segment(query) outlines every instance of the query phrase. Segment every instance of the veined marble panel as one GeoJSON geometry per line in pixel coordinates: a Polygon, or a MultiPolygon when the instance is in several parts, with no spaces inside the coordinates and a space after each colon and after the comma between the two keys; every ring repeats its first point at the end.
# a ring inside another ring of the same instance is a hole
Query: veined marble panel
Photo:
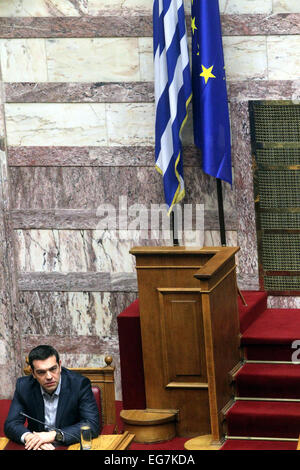
{"type": "MultiPolygon", "coordinates": [[[[140,14],[147,14],[151,13],[153,4],[152,0],[105,0],[101,2],[98,0],[88,0],[88,10],[89,14],[94,15],[118,11],[123,13],[140,14]]],[[[219,0],[220,12],[223,13],[238,13],[242,14],[249,13],[271,13],[272,9],[272,0],[219,0]]],[[[190,13],[191,7],[191,0],[184,0],[184,5],[186,14],[190,13]]]]}
{"type": "Polygon", "coordinates": [[[107,38],[120,37],[124,38],[135,37],[152,37],[153,32],[152,21],[152,14],[144,16],[120,15],[120,11],[109,16],[101,15],[102,16],[61,17],[5,17],[0,17],[0,37],[8,39],[25,38],[107,38]]]}
{"type": "Polygon", "coordinates": [[[40,167],[30,168],[10,168],[13,190],[12,199],[12,207],[17,208],[66,208],[97,208],[101,204],[111,204],[117,211],[120,203],[119,196],[128,196],[128,204],[140,203],[149,205],[153,202],[163,203],[163,197],[162,178],[155,169],[140,168],[138,174],[135,168],[119,168],[103,167],[89,168],[85,167],[47,168],[40,167]]]}
{"type": "MultiPolygon", "coordinates": [[[[102,15],[98,16],[64,17],[57,18],[49,17],[32,17],[12,18],[0,17],[0,37],[8,39],[25,38],[107,38],[139,38],[143,37],[152,38],[153,33],[152,20],[152,14],[136,16],[129,14],[123,16],[118,12],[109,16],[102,15]]],[[[221,15],[222,30],[224,36],[244,36],[285,35],[300,34],[299,13],[276,13],[272,14],[260,13],[258,14],[227,14],[221,15]]],[[[186,19],[188,36],[191,36],[191,17],[187,14],[186,19]]]]}
{"type": "MultiPolygon", "coordinates": [[[[22,17],[35,16],[80,16],[84,14],[93,15],[105,14],[110,15],[116,13],[137,15],[152,13],[153,0],[57,0],[1,0],[0,12],[0,16],[18,16],[22,17]]],[[[271,13],[272,9],[272,0],[219,0],[220,10],[221,13],[238,13],[242,14],[249,13],[271,13]]],[[[296,6],[297,0],[275,0],[274,8],[278,8],[280,12],[284,7],[284,11],[292,11],[296,6]]],[[[190,12],[190,0],[184,0],[185,9],[186,13],[190,12]]]]}
{"type": "Polygon", "coordinates": [[[261,36],[284,35],[298,35],[300,31],[300,13],[292,13],[288,14],[284,13],[275,13],[273,14],[250,14],[240,15],[236,14],[228,15],[222,15],[221,18],[223,37],[230,36],[261,36]]]}
{"type": "Polygon", "coordinates": [[[268,14],[272,12],[272,0],[219,0],[219,6],[221,14],[253,14],[266,13],[268,14]]]}
{"type": "MultiPolygon", "coordinates": [[[[148,166],[153,168],[155,163],[154,150],[154,146],[125,146],[103,147],[32,147],[25,147],[15,146],[8,148],[8,154],[9,166],[107,166],[148,166]]],[[[184,160],[185,166],[189,166],[200,167],[201,160],[197,149],[193,146],[183,148],[184,160]]]]}
{"type": "Polygon", "coordinates": [[[73,39],[49,39],[45,41],[46,46],[49,81],[68,82],[83,82],[136,81],[140,81],[139,57],[143,52],[139,52],[139,45],[138,38],[71,38],[73,39]]]}
{"type": "Polygon", "coordinates": [[[48,82],[17,82],[4,84],[6,103],[20,103],[24,102],[31,103],[63,103],[110,102],[108,103],[117,102],[154,102],[154,83],[152,82],[116,82],[72,83],[48,82]]]}
{"type": "Polygon", "coordinates": [[[105,119],[105,104],[82,105],[80,104],[34,104],[26,103],[24,104],[6,104],[6,119],[8,143],[16,145],[66,145],[70,144],[81,145],[88,142],[91,144],[104,145],[107,143],[105,119]]]}
{"type": "MultiPolygon", "coordinates": [[[[52,82],[40,83],[32,83],[8,83],[4,84],[6,103],[88,103],[125,103],[154,102],[154,82],[93,83],[56,83],[52,82]]],[[[268,99],[272,100],[287,99],[299,99],[300,93],[300,80],[259,80],[228,81],[228,95],[229,101],[243,101],[251,99],[268,99]]],[[[33,160],[40,159],[39,155],[44,156],[45,148],[34,147],[30,148],[20,148],[9,147],[10,155],[26,153],[34,155],[33,160]]],[[[65,154],[71,153],[74,149],[64,146],[61,150],[48,147],[47,152],[63,154],[63,149],[65,154]]],[[[95,152],[106,154],[108,150],[95,148],[95,152]]],[[[191,148],[184,150],[186,163],[186,154],[190,159],[191,148]]],[[[81,150],[77,148],[76,153],[88,152],[88,148],[81,150]]],[[[132,147],[128,148],[123,147],[126,155],[132,147]]],[[[81,159],[81,165],[89,164],[85,160],[81,159]]],[[[44,165],[50,164],[45,160],[44,165]]],[[[73,164],[80,164],[74,160],[73,164]]],[[[27,162],[30,166],[30,158],[27,162]]],[[[116,152],[115,148],[111,151],[116,152]]]]}
{"type": "Polygon", "coordinates": [[[143,80],[147,80],[147,68],[150,64],[151,49],[149,45],[152,41],[141,41],[141,50],[139,50],[139,38],[72,38],[42,39],[35,38],[31,39],[0,39],[1,62],[3,71],[3,81],[8,82],[108,82],[140,81],[141,76],[139,62],[141,61],[143,80]]]}
{"type": "Polygon", "coordinates": [[[32,82],[42,82],[48,80],[46,57],[45,43],[43,39],[37,39],[0,39],[0,53],[2,72],[2,80],[9,82],[18,82],[23,81],[32,82]]]}
{"type": "Polygon", "coordinates": [[[243,36],[229,37],[223,37],[224,57],[226,72],[226,77],[228,80],[267,79],[267,59],[266,38],[262,36],[243,36]]]}
{"type": "Polygon", "coordinates": [[[273,13],[300,13],[300,4],[299,0],[273,0],[273,13]]]}
{"type": "Polygon", "coordinates": [[[95,230],[91,231],[63,230],[36,230],[24,231],[16,230],[17,262],[18,271],[30,272],[105,272],[135,272],[135,259],[129,252],[130,248],[137,245],[142,245],[150,241],[143,238],[144,232],[133,231],[121,233],[115,233],[109,230],[105,231],[95,230]],[[122,236],[127,237],[122,239],[122,236]]]}
{"type": "MultiPolygon", "coordinates": [[[[111,104],[106,104],[106,115],[107,131],[108,145],[151,145],[154,141],[155,115],[155,107],[154,103],[148,104],[149,103],[126,104],[113,103],[111,104]]],[[[191,141],[187,142],[184,143],[192,143],[191,141]]]]}
{"type": "MultiPolygon", "coordinates": [[[[1,61],[3,68],[3,81],[8,82],[90,82],[113,82],[153,81],[154,76],[153,67],[152,38],[61,38],[57,39],[6,39],[0,40],[1,54],[1,61]]],[[[228,80],[267,79],[267,53],[266,36],[223,36],[225,62],[228,80]]],[[[272,60],[272,44],[280,43],[284,58],[285,47],[294,46],[294,42],[298,36],[269,36],[268,41],[269,56],[272,60]]],[[[272,79],[281,79],[276,76],[272,79]]]]}
{"type": "Polygon", "coordinates": [[[84,336],[80,335],[75,335],[71,336],[65,335],[48,335],[35,334],[31,335],[29,334],[23,336],[22,341],[23,351],[28,354],[30,350],[40,344],[52,344],[59,352],[63,351],[67,355],[87,354],[94,355],[109,355],[108,348],[114,351],[118,351],[118,336],[105,337],[99,338],[99,336],[93,335],[84,336]]]}
{"type": "Polygon", "coordinates": [[[250,137],[248,103],[247,101],[231,103],[231,112],[232,120],[231,125],[233,146],[232,151],[234,157],[235,167],[235,183],[234,188],[236,199],[236,215],[239,225],[237,232],[238,236],[237,243],[240,248],[239,255],[239,277],[241,281],[241,288],[247,289],[247,284],[254,286],[258,289],[258,271],[257,248],[254,202],[252,161],[250,137]]]}
{"type": "MultiPolygon", "coordinates": [[[[78,292],[107,292],[111,291],[111,278],[110,273],[104,272],[91,273],[91,272],[86,273],[70,272],[66,273],[50,272],[36,272],[22,273],[22,272],[18,274],[18,283],[19,291],[38,291],[51,292],[55,291],[78,292]]],[[[126,291],[130,292],[135,291],[132,281],[132,276],[129,272],[128,277],[129,284],[127,287],[126,291]]],[[[121,291],[125,291],[124,287],[121,291]]]]}
{"type": "Polygon", "coordinates": [[[252,100],[284,100],[299,99],[300,95],[300,80],[294,79],[296,80],[256,80],[231,82],[228,87],[228,95],[230,103],[252,100]]]}
{"type": "Polygon", "coordinates": [[[88,0],[88,11],[90,15],[94,15],[105,14],[109,15],[118,13],[119,14],[129,14],[135,15],[148,14],[152,12],[153,3],[152,0],[103,0],[99,2],[99,0],[88,0]]]}
{"type": "Polygon", "coordinates": [[[270,80],[289,80],[300,76],[300,36],[276,36],[276,37],[267,37],[268,65],[268,74],[270,80]]]}
{"type": "Polygon", "coordinates": [[[0,368],[1,372],[0,377],[0,398],[10,398],[15,384],[15,378],[20,372],[20,338],[19,333],[20,321],[18,315],[18,307],[17,282],[15,266],[14,249],[12,239],[12,228],[9,211],[10,207],[10,184],[9,180],[7,158],[5,150],[5,138],[3,98],[3,89],[0,85],[0,368]]]}
{"type": "Polygon", "coordinates": [[[13,363],[9,363],[5,362],[7,363],[3,365],[0,365],[0,375],[1,379],[0,388],[0,399],[12,399],[15,389],[16,378],[21,375],[21,370],[20,368],[16,375],[13,365],[13,363]]]}
{"type": "Polygon", "coordinates": [[[32,103],[15,104],[6,104],[6,117],[8,145],[63,146],[90,146],[115,145],[148,145],[154,143],[154,104],[150,103],[126,104],[128,103],[108,104],[96,103],[90,104],[32,103]],[[142,121],[143,126],[139,125],[142,121]]]}
{"type": "Polygon", "coordinates": [[[260,287],[258,273],[241,272],[241,269],[240,271],[237,275],[237,281],[238,287],[242,290],[260,290],[260,287]]]}
{"type": "Polygon", "coordinates": [[[11,17],[15,16],[20,17],[28,17],[51,16],[77,16],[87,12],[84,6],[86,2],[85,0],[78,0],[74,1],[66,0],[1,0],[0,7],[0,16],[7,17],[11,17]]]}
{"type": "MultiPolygon", "coordinates": [[[[128,211],[135,204],[143,204],[147,210],[151,212],[151,204],[164,204],[162,177],[154,168],[118,167],[46,167],[15,167],[10,169],[10,173],[13,191],[12,196],[12,209],[53,209],[57,208],[70,209],[95,209],[112,210],[112,214],[118,214],[123,208],[123,204],[128,211]],[[110,204],[107,209],[103,204],[110,204]]],[[[184,200],[184,204],[204,204],[204,211],[217,211],[217,196],[215,179],[203,173],[200,168],[196,170],[192,167],[186,167],[185,174],[186,196],[184,200]]],[[[228,184],[223,184],[224,211],[233,214],[235,210],[235,193],[228,184]]]]}
{"type": "MultiPolygon", "coordinates": [[[[19,210],[13,209],[11,212],[11,221],[13,229],[53,229],[92,230],[99,228],[99,214],[96,209],[81,209],[77,210],[71,209],[25,209],[19,210]]],[[[213,230],[219,228],[219,222],[218,209],[212,210],[205,210],[203,205],[204,223],[204,230],[213,230]]],[[[237,230],[238,224],[235,212],[225,211],[225,225],[227,230],[237,230]]],[[[199,226],[203,227],[200,222],[197,223],[196,212],[196,203],[192,207],[192,230],[187,223],[184,231],[193,230],[200,230],[199,226]]],[[[133,221],[134,227],[139,229],[138,225],[139,221],[137,216],[133,221]]],[[[132,217],[129,225],[131,226],[132,217]]],[[[148,238],[151,238],[148,234],[148,238]]]]}
{"type": "Polygon", "coordinates": [[[140,66],[140,80],[145,81],[154,82],[154,72],[153,49],[153,39],[146,37],[138,38],[138,43],[140,66]]]}
{"type": "Polygon", "coordinates": [[[22,335],[41,335],[94,336],[99,337],[99,340],[106,337],[111,337],[117,334],[117,316],[136,299],[137,293],[83,292],[21,292],[19,296],[20,300],[20,315],[22,315],[22,335]]]}

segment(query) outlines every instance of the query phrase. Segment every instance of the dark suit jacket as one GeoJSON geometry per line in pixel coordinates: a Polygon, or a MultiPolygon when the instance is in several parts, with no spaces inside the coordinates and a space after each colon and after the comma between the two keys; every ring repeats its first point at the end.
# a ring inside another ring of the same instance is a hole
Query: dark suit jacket
{"type": "MultiPolygon", "coordinates": [[[[65,439],[64,444],[68,445],[80,441],[80,428],[83,423],[88,423],[92,431],[92,437],[97,437],[100,432],[100,422],[98,408],[91,387],[90,380],[75,372],[62,368],[61,377],[61,387],[57,409],[56,422],[55,426],[63,431],[65,439]]],[[[28,415],[41,421],[44,421],[44,403],[40,388],[40,384],[31,376],[22,377],[17,380],[16,388],[7,419],[4,426],[4,430],[7,437],[16,442],[21,442],[20,439],[24,432],[33,431],[39,432],[44,431],[44,426],[32,420],[28,419],[28,429],[24,426],[26,418],[19,414],[23,412],[28,415]]]]}

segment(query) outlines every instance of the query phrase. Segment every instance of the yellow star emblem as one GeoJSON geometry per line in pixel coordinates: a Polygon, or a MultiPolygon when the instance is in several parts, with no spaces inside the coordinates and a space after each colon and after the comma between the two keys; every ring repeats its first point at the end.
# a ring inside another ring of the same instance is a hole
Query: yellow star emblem
{"type": "Polygon", "coordinates": [[[191,19],[191,27],[193,35],[196,29],[197,31],[197,28],[195,24],[195,19],[196,19],[195,17],[191,19]]]}
{"type": "Polygon", "coordinates": [[[202,67],[202,74],[201,72],[200,76],[203,76],[205,80],[205,83],[206,85],[209,79],[210,78],[217,78],[212,74],[212,70],[214,66],[209,67],[211,68],[206,68],[205,66],[201,65],[202,67]]]}

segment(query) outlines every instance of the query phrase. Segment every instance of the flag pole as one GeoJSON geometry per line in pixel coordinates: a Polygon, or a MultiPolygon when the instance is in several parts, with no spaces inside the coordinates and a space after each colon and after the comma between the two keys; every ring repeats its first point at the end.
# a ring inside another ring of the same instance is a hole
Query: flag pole
{"type": "MultiPolygon", "coordinates": [[[[226,236],[225,231],[224,212],[223,201],[222,186],[222,182],[218,177],[217,180],[217,184],[218,200],[219,218],[220,232],[221,242],[222,246],[226,246],[226,236]]],[[[243,295],[238,285],[237,286],[237,290],[240,297],[242,301],[243,305],[247,306],[247,304],[243,295]]]]}
{"type": "Polygon", "coordinates": [[[173,246],[179,246],[179,242],[177,236],[177,228],[175,222],[175,217],[174,210],[172,210],[171,215],[171,228],[173,240],[173,246]]]}
{"type": "Polygon", "coordinates": [[[223,199],[222,184],[222,180],[218,178],[217,179],[217,190],[218,204],[219,222],[220,232],[221,244],[222,246],[226,246],[226,240],[225,225],[224,212],[223,199]]]}

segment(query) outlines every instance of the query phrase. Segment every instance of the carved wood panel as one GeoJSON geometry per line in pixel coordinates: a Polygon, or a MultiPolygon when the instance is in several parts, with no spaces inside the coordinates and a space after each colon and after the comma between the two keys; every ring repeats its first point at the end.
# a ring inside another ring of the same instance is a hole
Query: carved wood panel
{"type": "Polygon", "coordinates": [[[190,384],[194,387],[207,385],[204,336],[202,315],[201,300],[200,293],[194,290],[182,292],[182,289],[174,290],[162,289],[158,289],[159,293],[160,314],[163,356],[164,357],[163,366],[166,387],[186,386],[190,384]]]}

